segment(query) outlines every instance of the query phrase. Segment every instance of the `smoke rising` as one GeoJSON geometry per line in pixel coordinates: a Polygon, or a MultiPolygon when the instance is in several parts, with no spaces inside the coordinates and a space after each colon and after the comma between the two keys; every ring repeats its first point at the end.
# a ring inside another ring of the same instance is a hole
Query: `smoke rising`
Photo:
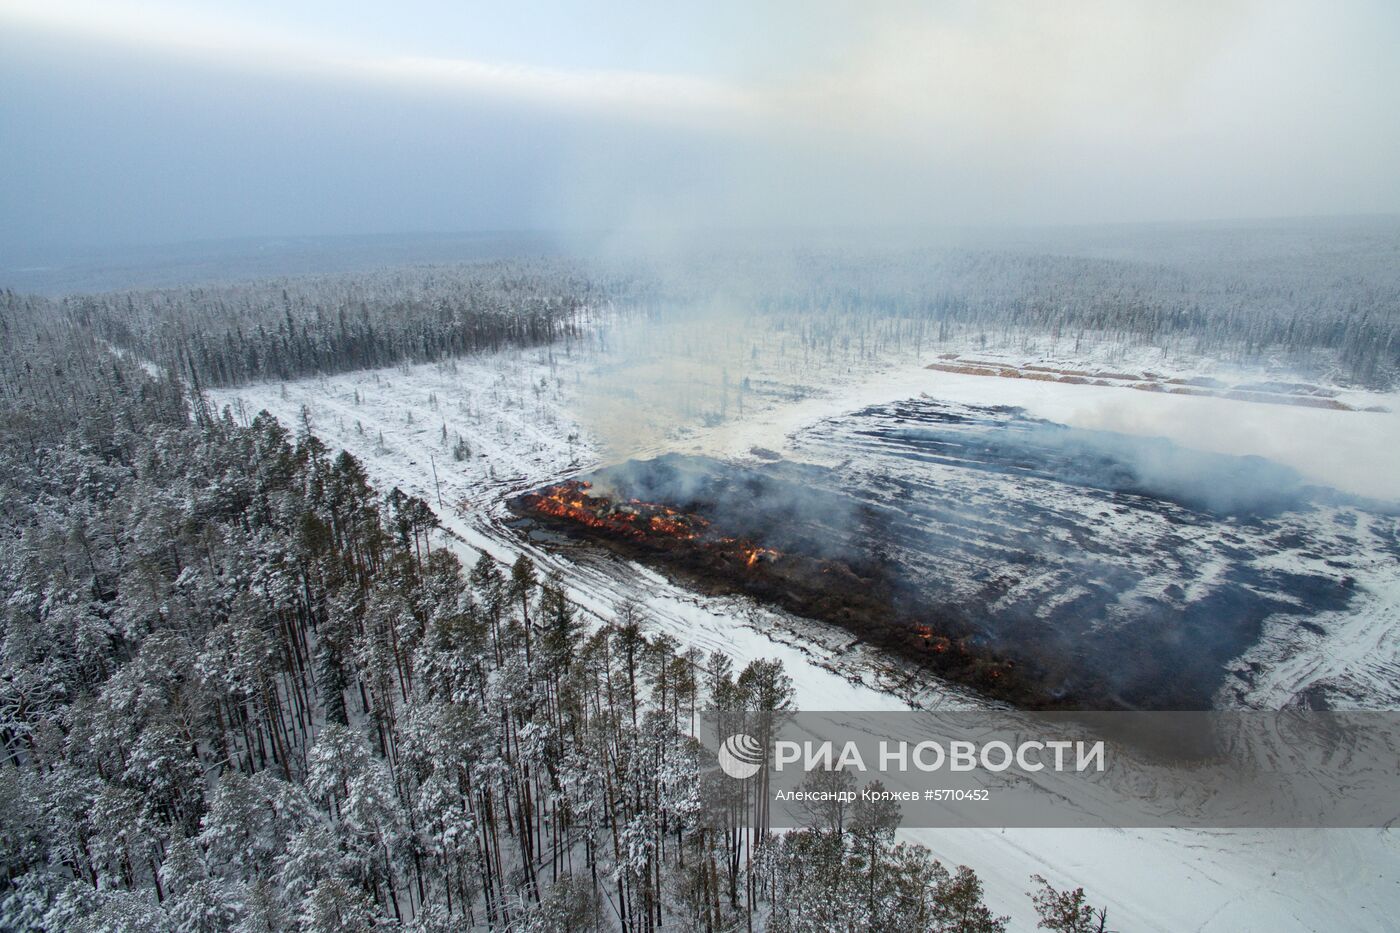
{"type": "Polygon", "coordinates": [[[866,559],[870,553],[862,545],[862,518],[857,502],[834,489],[828,471],[798,464],[780,464],[758,469],[743,468],[706,458],[670,454],[650,460],[632,460],[605,468],[589,476],[595,491],[618,500],[634,499],[673,505],[682,511],[699,511],[726,535],[751,539],[765,546],[821,558],[866,559]]]}
{"type": "Polygon", "coordinates": [[[1298,471],[1257,456],[1233,456],[1185,448],[1165,439],[1072,428],[1062,425],[1042,424],[1030,426],[1001,427],[975,433],[918,429],[900,432],[900,436],[936,444],[958,443],[964,455],[985,458],[977,468],[1005,470],[1053,479],[1073,485],[1137,494],[1170,501],[1221,515],[1270,515],[1304,506],[1307,490],[1298,471]]]}

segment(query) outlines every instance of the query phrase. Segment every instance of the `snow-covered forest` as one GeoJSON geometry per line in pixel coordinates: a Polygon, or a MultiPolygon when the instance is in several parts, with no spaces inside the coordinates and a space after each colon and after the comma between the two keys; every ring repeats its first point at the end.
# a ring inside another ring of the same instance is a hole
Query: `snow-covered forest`
{"type": "MultiPolygon", "coordinates": [[[[0,373],[3,511],[0,720],[7,762],[0,771],[0,926],[13,930],[346,931],[385,928],[563,930],[742,929],[995,931],[1007,924],[972,869],[938,864],[922,846],[895,842],[897,816],[877,806],[814,813],[810,828],[774,836],[743,828],[739,816],[753,801],[740,797],[718,822],[701,811],[698,747],[689,733],[697,708],[718,709],[739,720],[791,707],[791,685],[779,662],[757,660],[737,670],[725,654],[683,650],[665,635],[648,635],[645,608],[623,602],[598,624],[584,619],[557,578],[539,575],[527,557],[506,568],[486,556],[467,568],[437,538],[438,517],[424,499],[372,486],[358,460],[260,414],[245,426],[208,406],[189,384],[152,371],[107,347],[108,332],[41,302],[6,293],[0,323],[7,348],[0,373]]],[[[1047,930],[1088,931],[1104,925],[1082,892],[1026,879],[1047,930]]],[[[542,338],[527,329],[507,332],[523,342],[542,338]]]]}
{"type": "Polygon", "coordinates": [[[137,294],[74,297],[64,303],[74,320],[115,344],[139,352],[143,358],[172,367],[203,385],[223,385],[262,379],[279,379],[388,365],[405,360],[432,360],[509,345],[546,343],[571,331],[582,308],[602,302],[604,293],[568,265],[501,261],[474,265],[467,276],[454,269],[425,268],[363,276],[343,276],[219,288],[177,289],[137,294]]]}
{"type": "Polygon", "coordinates": [[[1385,388],[1400,374],[1400,280],[1395,259],[1400,233],[1390,220],[1333,224],[1297,222],[1265,227],[1057,231],[954,245],[728,246],[689,256],[683,265],[647,256],[619,259],[505,259],[276,280],[250,284],[114,292],[62,298],[60,311],[106,340],[178,372],[198,385],[214,386],[429,361],[511,344],[541,344],[576,333],[601,309],[626,318],[685,320],[724,308],[754,314],[814,349],[852,348],[873,356],[893,346],[924,347],[971,336],[984,344],[1045,339],[1189,352],[1369,388],[1385,388]]]}
{"type": "Polygon", "coordinates": [[[1400,3],[901,2],[535,3],[0,0],[0,933],[1042,933],[1389,932],[1400,912],[1400,489],[1400,3]]]}
{"type": "MultiPolygon", "coordinates": [[[[981,865],[946,864],[898,829],[898,814],[875,806],[812,811],[810,827],[773,835],[747,828],[755,803],[745,790],[718,814],[704,807],[717,776],[693,734],[697,711],[718,709],[739,722],[795,707],[794,670],[751,650],[737,663],[719,641],[702,649],[600,577],[565,578],[569,561],[500,560],[460,539],[475,519],[498,535],[502,497],[607,458],[698,445],[744,455],[774,431],[763,419],[839,386],[852,391],[896,365],[922,374],[948,350],[1148,364],[1189,375],[1191,359],[1255,374],[1307,373],[1367,406],[1396,374],[1396,294],[1381,242],[1321,259],[1323,288],[1245,255],[1152,244],[1109,257],[1091,243],[924,250],[721,252],[698,257],[683,276],[644,261],[511,260],[53,299],[3,293],[3,513],[0,718],[7,762],[0,774],[0,927],[24,930],[696,929],[993,931],[1032,914],[1048,930],[1093,931],[1111,922],[1080,889],[1021,875],[1022,904],[984,895],[981,865]]],[[[844,677],[894,680],[888,661],[826,647],[844,677]]],[[[790,635],[812,652],[845,640],[815,629],[790,635]]],[[[1132,892],[1099,889],[1095,898],[1122,904],[1132,892]]],[[[822,410],[845,412],[839,391],[822,410]]]]}

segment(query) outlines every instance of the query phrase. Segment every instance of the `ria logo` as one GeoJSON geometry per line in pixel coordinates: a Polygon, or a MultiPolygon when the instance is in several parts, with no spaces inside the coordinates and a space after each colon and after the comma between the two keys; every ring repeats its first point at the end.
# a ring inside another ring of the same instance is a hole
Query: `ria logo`
{"type": "Polygon", "coordinates": [[[721,768],[728,776],[741,780],[753,777],[763,766],[765,758],[764,751],[757,740],[745,733],[737,733],[732,735],[722,743],[717,753],[718,761],[721,768]]]}

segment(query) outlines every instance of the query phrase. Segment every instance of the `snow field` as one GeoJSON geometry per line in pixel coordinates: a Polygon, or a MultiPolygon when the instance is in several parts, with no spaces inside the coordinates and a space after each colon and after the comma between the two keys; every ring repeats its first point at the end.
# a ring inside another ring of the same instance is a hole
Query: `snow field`
{"type": "MultiPolygon", "coordinates": [[[[749,395],[741,418],[731,395],[729,417],[705,426],[715,404],[711,395],[647,402],[645,379],[628,391],[629,371],[590,341],[575,346],[514,350],[475,358],[211,392],[211,400],[247,420],[264,408],[295,430],[307,426],[333,448],[343,447],[359,457],[381,488],[398,487],[437,505],[449,543],[468,565],[481,551],[505,562],[526,551],[546,570],[563,570],[571,599],[601,619],[623,595],[643,600],[657,630],[706,651],[723,650],[740,666],[756,657],[779,658],[793,679],[799,708],[875,711],[909,708],[894,687],[926,704],[970,702],[958,692],[923,683],[912,686],[875,659],[851,665],[839,633],[819,625],[804,639],[793,621],[735,599],[704,598],[635,565],[544,549],[505,527],[501,502],[508,495],[595,465],[617,449],[594,430],[600,395],[636,405],[638,419],[650,424],[631,453],[664,448],[746,458],[753,446],[782,451],[794,433],[822,417],[921,393],[979,404],[1019,404],[1035,415],[1093,428],[1141,412],[1135,426],[1185,443],[1211,439],[1206,427],[1221,410],[1244,416],[1260,430],[1213,438],[1222,453],[1272,453],[1309,475],[1330,469],[1327,458],[1358,458],[1362,491],[1378,439],[1387,444],[1396,423],[1390,416],[1310,410],[933,372],[921,366],[939,347],[897,365],[870,359],[836,372],[805,364],[795,356],[764,371],[778,389],[749,395]],[[656,427],[689,406],[692,423],[666,432],[656,427]],[[469,459],[452,458],[458,435],[472,448],[469,459]]],[[[1400,844],[1385,831],[1019,830],[907,830],[945,862],[971,865],[982,877],[992,909],[1012,914],[1014,930],[1033,930],[1029,875],[1039,871],[1058,886],[1083,885],[1093,901],[1108,905],[1111,925],[1121,930],[1389,930],[1400,899],[1400,844]]],[[[1400,651],[1396,634],[1398,589],[1376,594],[1376,607],[1302,656],[1274,660],[1274,680],[1258,687],[1255,696],[1263,704],[1314,677],[1342,674],[1365,660],[1383,677],[1400,651]]]]}

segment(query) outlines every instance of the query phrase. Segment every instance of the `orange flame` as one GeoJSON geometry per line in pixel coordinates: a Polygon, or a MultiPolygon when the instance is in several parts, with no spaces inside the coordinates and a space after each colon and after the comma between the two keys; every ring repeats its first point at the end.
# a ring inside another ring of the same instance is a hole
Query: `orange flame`
{"type": "Polygon", "coordinates": [[[639,541],[661,538],[695,542],[702,546],[732,553],[749,568],[781,557],[780,551],[756,545],[746,539],[708,537],[710,522],[701,516],[680,511],[669,506],[632,499],[619,505],[607,497],[590,494],[591,484],[585,481],[569,480],[534,493],[526,494],[521,501],[528,509],[639,541]]]}

